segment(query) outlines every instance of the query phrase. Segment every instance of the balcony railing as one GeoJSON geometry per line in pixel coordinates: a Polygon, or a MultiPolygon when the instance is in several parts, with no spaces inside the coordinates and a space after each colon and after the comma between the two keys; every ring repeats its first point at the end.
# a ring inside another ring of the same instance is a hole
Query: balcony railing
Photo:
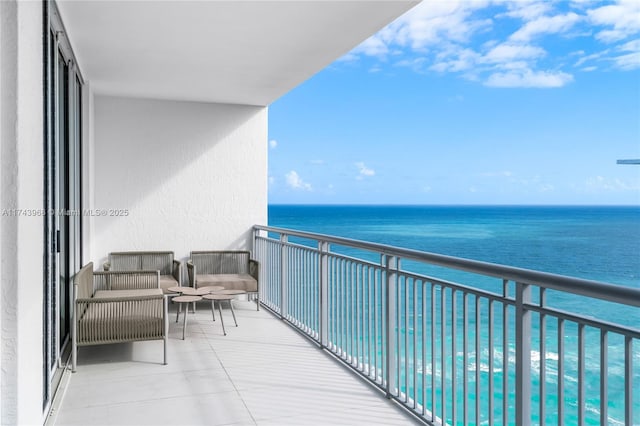
{"type": "Polygon", "coordinates": [[[525,424],[640,424],[640,405],[638,387],[640,356],[638,349],[640,312],[640,289],[620,286],[313,233],[261,226],[254,227],[254,256],[260,262],[261,302],[320,345],[426,423],[436,425],[525,424]]]}

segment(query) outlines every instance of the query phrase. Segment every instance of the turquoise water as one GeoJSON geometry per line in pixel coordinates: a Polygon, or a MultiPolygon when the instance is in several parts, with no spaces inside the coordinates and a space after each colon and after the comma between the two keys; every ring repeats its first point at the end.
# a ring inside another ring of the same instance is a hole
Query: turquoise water
{"type": "Polygon", "coordinates": [[[300,206],[270,205],[269,210],[269,225],[346,237],[396,246],[520,267],[636,287],[640,287],[640,207],[578,207],[410,206],[300,206]]]}
{"type": "MultiPolygon", "coordinates": [[[[283,206],[269,206],[269,225],[339,236],[508,265],[640,288],[640,207],[565,207],[425,206],[283,206]]],[[[615,310],[603,303],[561,293],[550,293],[549,299],[552,306],[640,329],[640,315],[636,308],[615,306],[615,310]]],[[[623,340],[612,338],[609,342],[609,424],[624,424],[623,340]]],[[[564,377],[567,395],[565,399],[567,424],[575,424],[575,405],[577,362],[575,347],[576,327],[569,324],[566,331],[567,338],[565,358],[566,366],[564,377]]],[[[532,343],[534,374],[542,361],[547,367],[547,383],[550,388],[557,386],[557,330],[550,326],[544,357],[536,349],[539,343],[535,337],[532,343]]],[[[599,376],[587,374],[587,424],[599,424],[599,376]]],[[[599,350],[592,349],[588,342],[598,342],[598,333],[587,328],[586,370],[599,365],[599,350]]],[[[498,387],[502,379],[501,363],[503,347],[495,347],[494,378],[498,387]]],[[[438,276],[457,281],[469,283],[469,278],[462,273],[437,271],[438,276]]],[[[499,292],[499,283],[473,278],[474,286],[499,292]]],[[[547,424],[554,424],[553,414],[558,400],[547,396],[547,424]]],[[[482,372],[480,381],[488,381],[487,353],[482,353],[478,362],[482,372]]],[[[640,424],[640,389],[634,393],[634,421],[640,424]]],[[[436,273],[423,265],[402,265],[420,273],[436,273]]],[[[636,377],[640,360],[640,349],[636,343],[633,354],[636,377]]],[[[540,399],[536,392],[538,383],[533,373],[534,400],[540,399]]],[[[344,248],[345,253],[367,257],[366,253],[354,253],[344,248]]],[[[413,337],[414,329],[400,331],[413,337]]],[[[640,383],[638,376],[634,384],[634,391],[640,383]]],[[[458,352],[455,359],[461,358],[464,353],[458,352]]],[[[513,348],[508,348],[511,361],[513,348]]],[[[485,323],[487,313],[481,314],[485,323]]]]}

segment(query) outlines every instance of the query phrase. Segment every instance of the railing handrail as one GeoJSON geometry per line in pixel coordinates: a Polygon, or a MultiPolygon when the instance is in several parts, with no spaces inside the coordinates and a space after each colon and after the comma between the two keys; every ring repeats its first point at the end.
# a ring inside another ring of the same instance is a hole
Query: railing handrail
{"type": "Polygon", "coordinates": [[[254,225],[254,230],[271,232],[337,244],[343,246],[367,250],[401,258],[419,261],[463,271],[480,274],[522,283],[599,299],[631,306],[640,307],[640,289],[613,284],[521,268],[450,256],[347,238],[323,234],[262,225],[254,225]]]}

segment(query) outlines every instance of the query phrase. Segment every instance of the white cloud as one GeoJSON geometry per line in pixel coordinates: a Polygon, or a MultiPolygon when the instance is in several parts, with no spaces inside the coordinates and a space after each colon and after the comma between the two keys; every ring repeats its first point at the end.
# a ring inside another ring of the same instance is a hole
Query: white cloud
{"type": "Polygon", "coordinates": [[[483,61],[494,63],[506,62],[521,59],[534,59],[542,57],[546,55],[546,51],[539,47],[523,44],[504,43],[494,47],[484,56],[483,61]]]}
{"type": "Polygon", "coordinates": [[[581,17],[575,13],[572,12],[565,15],[547,16],[541,16],[533,20],[528,21],[518,30],[510,36],[510,39],[514,41],[527,42],[533,38],[541,35],[567,32],[569,30],[577,23],[581,20],[581,17]]]}
{"type": "Polygon", "coordinates": [[[451,0],[449,1],[423,2],[402,17],[393,24],[398,25],[397,36],[400,40],[416,49],[421,49],[447,41],[462,43],[469,41],[475,33],[491,26],[493,22],[489,19],[472,17],[473,12],[488,5],[490,1],[479,1],[451,0]]]}
{"type": "Polygon", "coordinates": [[[554,72],[540,71],[535,71],[528,69],[524,70],[515,70],[504,72],[498,72],[493,74],[486,80],[485,85],[490,87],[511,88],[519,87],[522,88],[552,88],[561,87],[573,81],[573,75],[558,71],[554,72]]]}
{"type": "Polygon", "coordinates": [[[631,70],[640,69],[640,52],[636,52],[628,54],[619,56],[614,58],[614,61],[617,67],[623,70],[631,70]]]}
{"type": "Polygon", "coordinates": [[[398,67],[405,67],[411,69],[415,72],[420,73],[424,72],[424,67],[427,61],[427,59],[423,57],[417,57],[419,58],[404,59],[397,61],[394,65],[398,67]]]}
{"type": "Polygon", "coordinates": [[[286,181],[288,186],[294,189],[298,189],[308,191],[312,191],[312,187],[311,184],[304,182],[301,178],[296,171],[292,170],[285,175],[286,181]]]}
{"type": "Polygon", "coordinates": [[[359,60],[359,56],[357,51],[354,49],[353,51],[349,52],[341,57],[337,59],[337,62],[351,63],[356,62],[359,60]]]}
{"type": "Polygon", "coordinates": [[[587,179],[585,183],[585,189],[590,192],[612,192],[633,191],[640,190],[640,182],[630,183],[624,181],[618,178],[613,179],[600,176],[596,176],[587,179]]]}
{"type": "Polygon", "coordinates": [[[374,170],[367,167],[366,166],[363,162],[358,162],[354,164],[358,169],[359,174],[356,179],[363,179],[364,177],[368,177],[376,175],[374,170]]]}
{"type": "MultiPolygon", "coordinates": [[[[634,70],[640,68],[640,39],[635,39],[611,48],[606,49],[602,51],[580,57],[573,66],[579,67],[590,61],[595,61],[613,63],[613,68],[625,71],[634,70]]],[[[588,66],[581,69],[584,71],[592,71],[598,68],[594,66],[588,66]]]]}
{"type": "Polygon", "coordinates": [[[278,145],[277,141],[272,139],[272,140],[269,141],[269,146],[271,149],[275,149],[278,145]]]}
{"type": "Polygon", "coordinates": [[[628,42],[623,45],[619,46],[619,50],[624,51],[636,52],[640,52],[640,39],[636,39],[628,42]]]}
{"type": "Polygon", "coordinates": [[[481,55],[470,49],[462,48],[456,50],[456,48],[451,48],[453,49],[441,53],[437,56],[438,62],[434,63],[429,69],[440,72],[457,72],[470,70],[475,67],[478,62],[481,62],[481,55]]]}
{"type": "Polygon", "coordinates": [[[640,39],[636,39],[626,43],[618,47],[618,50],[624,52],[630,52],[613,58],[615,65],[619,68],[623,70],[632,70],[640,68],[640,39]]]}
{"type": "Polygon", "coordinates": [[[384,57],[389,53],[389,49],[384,41],[378,35],[374,35],[367,39],[354,49],[353,53],[361,53],[367,55],[367,56],[384,57]]]}
{"type": "Polygon", "coordinates": [[[268,183],[270,186],[275,184],[276,182],[276,178],[272,176],[269,176],[268,179],[268,183]]]}
{"type": "MultiPolygon", "coordinates": [[[[624,51],[617,45],[640,33],[640,0],[612,0],[607,2],[588,0],[573,0],[568,2],[532,0],[449,0],[445,1],[424,1],[371,37],[343,58],[343,61],[354,61],[363,56],[375,58],[379,61],[386,61],[393,57],[393,66],[407,67],[418,73],[454,73],[467,80],[480,82],[489,87],[562,87],[574,79],[567,71],[571,65],[566,59],[577,61],[572,65],[578,69],[597,70],[633,70],[640,67],[640,54],[637,49],[624,51]],[[567,39],[591,40],[591,45],[582,43],[580,52],[561,52],[568,44],[567,39]],[[593,53],[598,47],[593,38],[612,44],[608,49],[593,53]],[[592,60],[607,61],[608,67],[585,63],[592,60]],[[565,38],[556,44],[559,37],[565,38]]],[[[380,63],[366,64],[372,73],[380,70],[380,63]]]]}
{"type": "Polygon", "coordinates": [[[637,0],[620,0],[615,4],[608,5],[592,9],[587,11],[587,15],[592,23],[596,25],[602,26],[613,27],[610,29],[602,30],[596,34],[596,38],[602,41],[610,43],[620,40],[640,32],[640,2],[637,0]]]}
{"type": "Polygon", "coordinates": [[[527,21],[531,21],[550,12],[552,9],[550,2],[517,1],[519,2],[511,2],[507,3],[508,12],[497,16],[500,17],[505,16],[513,18],[518,18],[527,21]]]}
{"type": "MultiPolygon", "coordinates": [[[[491,1],[448,0],[450,1],[423,2],[418,5],[402,16],[362,43],[351,52],[355,54],[364,54],[368,56],[384,57],[392,51],[391,46],[395,45],[423,51],[430,46],[437,45],[445,41],[466,42],[478,31],[491,25],[491,20],[470,18],[473,12],[487,6],[491,1]]],[[[351,55],[347,56],[346,60],[352,59],[351,55]]]]}
{"type": "Polygon", "coordinates": [[[584,55],[584,52],[581,52],[582,55],[574,65],[574,66],[578,67],[585,63],[586,62],[594,60],[598,60],[609,53],[611,49],[609,49],[602,51],[598,52],[588,55],[584,55]]]}

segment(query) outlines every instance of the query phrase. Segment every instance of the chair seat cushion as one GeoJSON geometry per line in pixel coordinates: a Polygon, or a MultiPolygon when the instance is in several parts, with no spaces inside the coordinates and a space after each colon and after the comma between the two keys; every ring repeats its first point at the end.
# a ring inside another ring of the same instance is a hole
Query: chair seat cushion
{"type": "Polygon", "coordinates": [[[163,291],[164,295],[169,293],[168,288],[172,287],[179,286],[179,284],[177,280],[171,275],[160,275],[160,287],[163,291]]]}
{"type": "Polygon", "coordinates": [[[132,290],[101,290],[96,292],[93,299],[98,300],[104,300],[104,302],[83,304],[80,308],[81,312],[77,325],[78,329],[77,345],[81,345],[111,343],[138,340],[162,339],[164,335],[163,305],[162,290],[158,289],[134,289],[132,290]],[[160,296],[158,299],[140,300],[139,297],[160,296]]]}
{"type": "Polygon", "coordinates": [[[212,286],[223,286],[225,289],[242,290],[249,292],[257,292],[257,282],[250,274],[198,274],[196,278],[197,287],[212,286]]]}

